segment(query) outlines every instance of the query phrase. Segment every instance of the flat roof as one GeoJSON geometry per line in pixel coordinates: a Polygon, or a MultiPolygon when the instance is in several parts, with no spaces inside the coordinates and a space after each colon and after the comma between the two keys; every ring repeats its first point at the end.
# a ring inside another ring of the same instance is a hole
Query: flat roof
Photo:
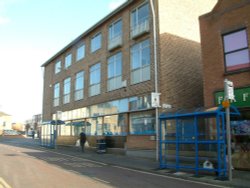
{"type": "Polygon", "coordinates": [[[60,55],[68,49],[80,41],[80,39],[87,35],[102,24],[113,16],[118,13],[132,3],[135,0],[128,0],[125,2],[116,9],[110,13],[102,19],[87,30],[71,42],[58,52],[44,63],[40,66],[43,67],[47,66],[50,63],[60,55]]]}

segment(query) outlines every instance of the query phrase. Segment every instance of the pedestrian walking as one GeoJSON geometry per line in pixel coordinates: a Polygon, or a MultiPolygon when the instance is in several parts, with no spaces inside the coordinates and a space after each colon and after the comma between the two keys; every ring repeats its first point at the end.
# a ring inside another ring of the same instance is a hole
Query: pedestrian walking
{"type": "Polygon", "coordinates": [[[36,131],[32,130],[32,137],[34,140],[35,136],[35,132],[36,131]]]}
{"type": "Polygon", "coordinates": [[[80,134],[80,144],[82,151],[83,152],[84,152],[84,148],[86,140],[86,135],[82,129],[82,132],[80,134]]]}

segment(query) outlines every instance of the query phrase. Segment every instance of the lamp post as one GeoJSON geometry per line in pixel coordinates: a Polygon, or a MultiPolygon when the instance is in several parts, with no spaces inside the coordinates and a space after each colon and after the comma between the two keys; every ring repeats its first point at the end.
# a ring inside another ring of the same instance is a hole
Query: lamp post
{"type": "MultiPolygon", "coordinates": [[[[157,53],[157,43],[156,26],[156,21],[155,10],[153,0],[150,0],[150,5],[152,14],[153,22],[153,37],[154,55],[154,73],[155,89],[155,93],[158,93],[158,70],[157,53]]],[[[158,118],[159,114],[159,108],[157,105],[155,108],[155,121],[156,127],[155,125],[156,135],[156,159],[158,162],[159,158],[159,133],[158,128],[159,130],[159,122],[158,118]]]]}

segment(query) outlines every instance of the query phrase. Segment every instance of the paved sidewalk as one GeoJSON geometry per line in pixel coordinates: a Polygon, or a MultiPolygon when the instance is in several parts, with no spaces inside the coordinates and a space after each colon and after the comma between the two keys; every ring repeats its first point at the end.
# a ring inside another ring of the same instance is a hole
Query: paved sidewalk
{"type": "Polygon", "coordinates": [[[177,172],[172,169],[159,169],[159,163],[154,160],[144,158],[134,157],[127,156],[107,153],[99,154],[94,151],[96,150],[91,150],[87,149],[83,154],[77,147],[67,147],[59,146],[56,150],[63,153],[91,160],[108,164],[132,169],[142,171],[164,175],[193,181],[197,181],[202,182],[228,187],[250,188],[250,171],[245,171],[233,170],[233,179],[231,182],[224,180],[216,180],[217,177],[212,175],[203,175],[195,176],[194,173],[186,172],[177,172]]]}

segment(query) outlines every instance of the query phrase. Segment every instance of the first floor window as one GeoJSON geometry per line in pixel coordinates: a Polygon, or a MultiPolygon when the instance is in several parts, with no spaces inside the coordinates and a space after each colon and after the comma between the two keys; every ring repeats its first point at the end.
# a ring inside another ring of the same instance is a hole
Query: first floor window
{"type": "Polygon", "coordinates": [[[244,29],[232,33],[226,34],[223,37],[224,48],[225,64],[226,68],[226,72],[234,71],[246,68],[250,68],[250,63],[249,50],[247,37],[247,33],[246,29],[244,29]]]}
{"type": "Polygon", "coordinates": [[[135,45],[131,48],[131,82],[132,84],[136,84],[145,81],[150,80],[150,49],[149,40],[145,40],[135,45]]]}
{"type": "Polygon", "coordinates": [[[64,90],[63,103],[65,104],[70,102],[70,92],[71,82],[71,78],[68,78],[64,80],[64,90]]]}
{"type": "Polygon", "coordinates": [[[122,84],[122,54],[120,52],[115,55],[109,58],[108,61],[108,91],[114,90],[120,88],[121,88],[122,84]]]}
{"type": "Polygon", "coordinates": [[[75,85],[75,101],[80,100],[84,98],[84,71],[82,71],[76,74],[75,85]]]}
{"type": "Polygon", "coordinates": [[[54,102],[53,100],[54,107],[57,106],[59,106],[60,100],[60,83],[56,83],[54,86],[54,102]]]}
{"type": "Polygon", "coordinates": [[[155,114],[152,112],[142,112],[140,113],[135,113],[130,115],[130,134],[137,135],[144,135],[155,134],[155,114]]]}
{"type": "Polygon", "coordinates": [[[99,63],[97,64],[96,64],[90,67],[90,75],[89,86],[90,84],[89,89],[89,96],[94,96],[100,94],[100,89],[101,73],[101,64],[99,63]]]}

